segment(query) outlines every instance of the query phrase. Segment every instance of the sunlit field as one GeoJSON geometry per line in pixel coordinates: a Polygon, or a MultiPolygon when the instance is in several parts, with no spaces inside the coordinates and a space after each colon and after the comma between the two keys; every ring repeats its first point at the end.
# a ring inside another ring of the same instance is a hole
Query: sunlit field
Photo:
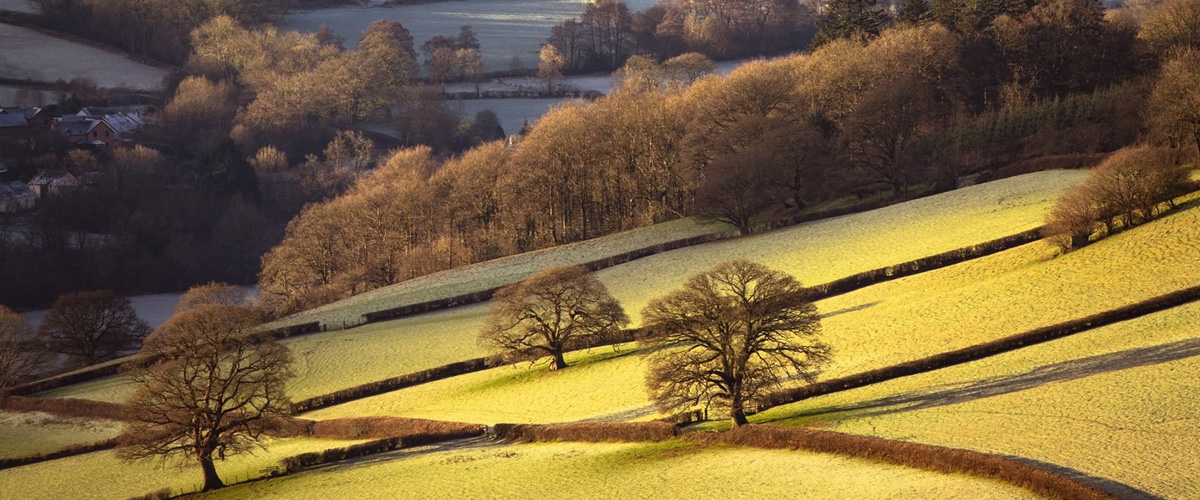
{"type": "MultiPolygon", "coordinates": [[[[178,493],[180,489],[187,491],[195,490],[202,480],[200,466],[193,462],[182,468],[152,460],[129,463],[118,459],[113,451],[101,451],[0,471],[0,489],[6,498],[33,500],[39,499],[56,500],[64,498],[81,499],[121,499],[148,493],[169,487],[178,493]]],[[[253,455],[239,455],[215,464],[223,481],[231,482],[261,475],[261,469],[276,466],[281,458],[302,453],[350,445],[356,442],[307,439],[267,441],[268,451],[258,451],[253,455]]]]}
{"type": "Polygon", "coordinates": [[[646,351],[631,344],[618,348],[606,347],[572,353],[566,357],[570,367],[552,372],[547,363],[521,363],[450,378],[343,404],[306,414],[304,418],[325,419],[353,416],[401,416],[491,424],[498,423],[550,423],[589,420],[621,421],[650,419],[659,416],[643,388],[646,351]]]}
{"type": "MultiPolygon", "coordinates": [[[[795,274],[810,285],[1008,235],[1038,226],[1056,193],[1078,181],[1085,172],[1055,171],[1002,180],[916,200],[874,211],[796,226],[760,235],[685,248],[623,264],[597,273],[634,319],[650,297],[678,286],[689,276],[731,258],[749,258],[795,274]],[[950,223],[956,217],[973,223],[950,223]]],[[[486,303],[341,331],[308,335],[284,341],[292,348],[297,376],[289,385],[292,398],[298,399],[486,354],[474,341],[487,316],[486,303]]],[[[402,289],[431,299],[436,291],[460,285],[473,277],[492,276],[517,280],[538,270],[538,263],[523,255],[456,270],[444,283],[435,275],[371,292],[306,313],[330,318],[373,309],[372,304],[393,303],[402,289]]],[[[121,401],[131,392],[131,388],[112,378],[53,391],[47,395],[121,401]]],[[[606,248],[604,255],[619,253],[608,246],[594,246],[576,250],[552,249],[543,251],[541,264],[579,262],[596,258],[595,248],[606,248]]],[[[861,340],[859,326],[848,327],[846,336],[838,338],[835,316],[827,318],[827,330],[835,347],[861,340]]],[[[675,237],[650,239],[627,232],[609,238],[626,238],[619,248],[636,248],[648,241],[667,241],[675,237]]],[[[862,305],[851,297],[849,306],[839,298],[820,304],[826,314],[862,305]]],[[[841,353],[835,359],[850,369],[872,360],[841,353]]],[[[671,224],[696,226],[687,220],[646,228],[677,231],[671,224]]],[[[1019,251],[1045,253],[1041,244],[1023,246],[1019,251]]],[[[877,355],[890,363],[894,356],[882,350],[877,355]]],[[[912,339],[894,337],[896,343],[912,343],[912,339]]],[[[860,348],[874,352],[875,343],[860,348]]]]}
{"type": "Polygon", "coordinates": [[[48,453],[70,446],[91,443],[116,437],[123,427],[123,423],[105,420],[62,417],[39,412],[22,412],[0,411],[0,458],[7,458],[48,453]]]}
{"type": "Polygon", "coordinates": [[[334,490],[341,499],[379,498],[382,492],[401,492],[405,498],[573,498],[658,499],[668,492],[675,498],[759,499],[780,497],[816,499],[914,499],[937,498],[1010,499],[1036,498],[1014,486],[963,476],[939,474],[861,460],[800,452],[735,448],[699,448],[686,443],[636,444],[565,443],[497,446],[479,440],[389,454],[253,484],[234,487],[203,496],[207,499],[324,499],[334,490]]]}
{"type": "Polygon", "coordinates": [[[1200,432],[1197,428],[1200,401],[1200,305],[1193,304],[979,361],[772,409],[751,419],[760,422],[817,425],[835,430],[1027,457],[1124,483],[1155,495],[1171,498],[1197,498],[1200,494],[1200,481],[1193,472],[1200,469],[1200,432]]]}

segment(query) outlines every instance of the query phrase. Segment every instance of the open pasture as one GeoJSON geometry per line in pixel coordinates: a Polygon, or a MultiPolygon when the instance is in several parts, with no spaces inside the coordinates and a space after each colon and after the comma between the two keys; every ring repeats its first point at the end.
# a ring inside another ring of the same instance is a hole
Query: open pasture
{"type": "Polygon", "coordinates": [[[123,427],[122,423],[113,421],[63,417],[40,412],[22,412],[0,411],[0,458],[11,458],[52,452],[70,446],[92,443],[116,437],[123,427]]]}
{"type": "Polygon", "coordinates": [[[644,444],[561,443],[517,445],[493,445],[477,440],[398,452],[247,485],[237,486],[203,496],[207,499],[259,498],[296,500],[325,498],[333,490],[344,500],[378,498],[382,492],[401,492],[407,498],[488,498],[521,499],[535,498],[660,499],[667,490],[675,498],[759,499],[780,497],[839,500],[892,498],[897,499],[942,498],[1005,499],[1036,498],[1025,491],[1004,484],[964,476],[939,474],[867,461],[801,452],[727,447],[703,448],[680,442],[644,444]]]}
{"type": "Polygon", "coordinates": [[[1200,432],[1196,426],[1200,403],[1200,304],[1189,305],[974,362],[775,408],[754,417],[752,421],[818,426],[832,430],[1013,455],[1048,463],[1133,487],[1141,492],[1125,492],[1128,498],[1198,498],[1200,483],[1193,472],[1200,469],[1200,432]]]}

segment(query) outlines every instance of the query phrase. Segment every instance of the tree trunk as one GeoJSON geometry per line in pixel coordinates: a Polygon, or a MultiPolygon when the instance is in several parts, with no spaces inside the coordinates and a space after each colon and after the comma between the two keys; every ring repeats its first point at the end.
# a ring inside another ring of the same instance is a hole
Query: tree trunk
{"type": "Polygon", "coordinates": [[[550,369],[553,370],[557,370],[565,368],[568,366],[561,352],[556,352],[553,357],[553,360],[550,369]]]}
{"type": "Polygon", "coordinates": [[[211,456],[207,457],[200,457],[199,460],[203,471],[204,481],[202,491],[209,491],[221,488],[225,485],[224,484],[217,473],[211,456]]]}
{"type": "Polygon", "coordinates": [[[745,413],[739,402],[738,406],[731,407],[730,416],[733,428],[739,427],[748,423],[745,413]]]}

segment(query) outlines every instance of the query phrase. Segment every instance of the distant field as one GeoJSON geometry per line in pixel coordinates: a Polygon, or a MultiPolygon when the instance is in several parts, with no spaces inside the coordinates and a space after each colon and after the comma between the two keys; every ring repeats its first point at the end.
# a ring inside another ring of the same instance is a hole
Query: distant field
{"type": "MultiPolygon", "coordinates": [[[[151,460],[132,463],[120,461],[112,451],[103,451],[34,464],[0,471],[0,491],[5,499],[38,500],[59,500],[65,498],[84,500],[92,499],[103,500],[123,499],[170,487],[177,491],[181,488],[191,490],[202,483],[202,476],[198,463],[181,468],[151,460]]],[[[276,465],[282,458],[302,453],[350,445],[356,441],[337,441],[306,439],[288,439],[269,443],[269,452],[258,451],[255,456],[243,455],[216,464],[216,468],[224,481],[231,482],[237,477],[258,476],[261,469],[276,465]]]]}
{"type": "Polygon", "coordinates": [[[53,82],[59,79],[68,80],[78,76],[90,77],[100,87],[124,87],[147,90],[159,88],[167,71],[134,61],[112,52],[53,37],[25,28],[0,23],[0,47],[5,48],[0,53],[0,75],[10,78],[25,79],[42,82],[53,82]]]}
{"type": "Polygon", "coordinates": [[[686,218],[575,243],[497,259],[440,272],[371,291],[331,304],[300,313],[275,323],[280,325],[319,321],[332,325],[339,325],[343,322],[353,324],[359,321],[364,313],[485,290],[517,282],[547,267],[558,265],[576,265],[675,240],[730,230],[729,225],[686,218]]]}
{"type": "Polygon", "coordinates": [[[1129,498],[1200,498],[1200,429],[1197,425],[1200,415],[1200,360],[1200,303],[1190,305],[975,362],[773,409],[751,419],[792,424],[816,424],[834,430],[1015,455],[1043,461],[1123,483],[1156,495],[1129,498]]]}
{"type": "Polygon", "coordinates": [[[572,353],[567,358],[570,367],[560,371],[549,371],[546,362],[535,365],[523,363],[450,378],[339,405],[307,414],[304,417],[320,420],[353,416],[384,416],[389,415],[491,424],[498,423],[549,423],[585,420],[645,420],[658,416],[643,390],[645,352],[627,344],[618,351],[607,347],[572,353]]]}
{"type": "Polygon", "coordinates": [[[1037,498],[1021,489],[999,483],[958,475],[946,475],[860,460],[800,452],[735,448],[698,448],[686,443],[632,444],[563,443],[497,446],[478,441],[400,452],[270,480],[229,488],[202,497],[211,500],[250,498],[300,500],[329,498],[330,492],[345,500],[393,497],[418,498],[492,498],[515,499],[560,498],[618,499],[709,498],[760,500],[764,498],[849,499],[917,499],[940,498],[1004,499],[1037,498]]]}
{"type": "Polygon", "coordinates": [[[0,0],[0,10],[4,10],[31,14],[37,12],[28,0],[0,0]]]}
{"type": "MultiPolygon", "coordinates": [[[[805,224],[755,236],[685,248],[624,264],[597,273],[634,319],[651,296],[671,290],[692,275],[730,258],[749,258],[797,274],[805,283],[814,284],[1008,235],[1040,225],[1045,211],[1057,193],[1081,179],[1085,172],[1059,171],[1021,176],[917,200],[874,211],[805,224]]],[[[297,399],[484,354],[474,340],[487,315],[486,303],[342,331],[310,335],[288,340],[298,361],[291,394],[297,399]]],[[[695,223],[683,220],[556,249],[502,259],[433,275],[364,294],[290,318],[289,322],[334,321],[392,305],[457,294],[510,282],[552,263],[577,263],[645,245],[647,241],[669,241],[662,231],[695,230],[695,223]]],[[[841,337],[830,334],[840,352],[853,353],[836,357],[847,369],[894,361],[893,354],[883,350],[875,354],[872,344],[855,347],[863,340],[855,324],[841,337]]],[[[54,391],[48,395],[120,401],[130,389],[110,379],[54,391]]],[[[830,313],[862,304],[836,301],[821,308],[830,313]]],[[[886,342],[912,343],[907,336],[893,334],[886,342]]],[[[941,349],[942,344],[922,344],[929,349],[941,349]]]]}
{"type": "Polygon", "coordinates": [[[53,452],[68,446],[96,442],[112,438],[121,432],[123,424],[112,421],[61,417],[39,412],[22,412],[0,411],[0,458],[8,458],[53,452]]]}
{"type": "Polygon", "coordinates": [[[323,24],[328,25],[337,35],[345,38],[347,48],[354,47],[368,25],[377,20],[397,21],[410,31],[417,47],[435,35],[458,35],[460,25],[470,24],[480,40],[482,56],[489,71],[509,70],[512,57],[519,56],[525,68],[537,68],[537,50],[550,34],[552,27],[583,12],[586,3],[578,0],[472,0],[439,2],[392,7],[344,7],[295,11],[286,15],[280,24],[283,28],[306,32],[314,32],[323,24]]]}

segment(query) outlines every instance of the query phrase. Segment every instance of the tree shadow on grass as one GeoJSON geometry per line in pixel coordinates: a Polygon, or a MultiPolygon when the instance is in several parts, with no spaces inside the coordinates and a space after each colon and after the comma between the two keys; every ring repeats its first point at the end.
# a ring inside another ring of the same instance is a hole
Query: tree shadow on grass
{"type": "Polygon", "coordinates": [[[1022,463],[1061,474],[1093,487],[1123,500],[1165,500],[1164,498],[1144,491],[1122,483],[1098,476],[1094,476],[1078,470],[1059,465],[1023,457],[1004,455],[1004,457],[1022,463]]]}
{"type": "Polygon", "coordinates": [[[839,413],[853,412],[853,418],[863,418],[953,405],[1028,390],[1050,383],[1070,381],[1094,375],[1175,361],[1200,355],[1200,338],[1196,338],[1065,361],[1036,368],[1024,373],[987,378],[968,383],[948,385],[926,390],[914,391],[846,405],[821,407],[807,410],[788,413],[772,418],[766,422],[807,417],[817,417],[839,413]]]}
{"type": "Polygon", "coordinates": [[[541,377],[549,377],[569,374],[605,362],[648,353],[648,349],[641,346],[630,346],[626,345],[619,348],[607,347],[598,347],[590,349],[578,357],[571,353],[568,354],[568,366],[561,370],[555,371],[549,369],[548,357],[533,362],[525,361],[506,366],[510,368],[518,367],[510,373],[483,381],[465,389],[469,392],[474,393],[502,389],[508,386],[519,385],[535,381],[541,377]]]}
{"type": "Polygon", "coordinates": [[[350,459],[332,463],[315,466],[304,471],[306,473],[335,473],[348,471],[360,468],[373,466],[398,460],[404,460],[433,454],[476,449],[501,448],[509,443],[488,437],[480,436],[477,437],[448,441],[431,445],[412,448],[408,448],[350,459]]]}
{"type": "Polygon", "coordinates": [[[875,306],[881,303],[881,301],[875,301],[873,302],[865,303],[854,306],[823,314],[818,317],[821,319],[826,319],[832,317],[864,310],[875,306]]]}

